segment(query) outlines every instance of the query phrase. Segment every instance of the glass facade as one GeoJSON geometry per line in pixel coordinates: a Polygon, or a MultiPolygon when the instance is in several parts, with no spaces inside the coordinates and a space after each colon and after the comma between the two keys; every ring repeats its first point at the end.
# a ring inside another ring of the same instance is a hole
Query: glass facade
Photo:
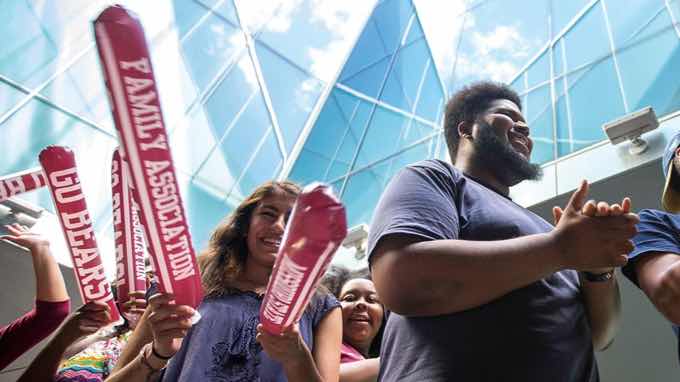
{"type": "MultiPolygon", "coordinates": [[[[347,205],[351,225],[368,222],[381,192],[396,170],[419,159],[448,157],[440,123],[447,96],[472,80],[491,79],[505,81],[520,93],[535,142],[534,161],[547,163],[604,140],[601,123],[651,104],[660,117],[680,108],[680,86],[673,68],[680,67],[680,0],[630,0],[623,6],[614,0],[467,0],[439,2],[428,0],[323,1],[317,0],[170,0],[154,1],[130,0],[122,2],[139,15],[147,34],[173,152],[196,248],[205,247],[211,228],[259,184],[266,180],[288,178],[303,183],[319,180],[331,183],[347,205]]],[[[0,32],[7,37],[0,50],[0,175],[38,166],[37,153],[48,144],[68,145],[75,151],[86,196],[99,236],[111,237],[109,161],[117,141],[92,35],[91,21],[109,0],[7,0],[0,2],[0,32]]],[[[53,210],[47,189],[22,196],[34,204],[53,210]]]]}

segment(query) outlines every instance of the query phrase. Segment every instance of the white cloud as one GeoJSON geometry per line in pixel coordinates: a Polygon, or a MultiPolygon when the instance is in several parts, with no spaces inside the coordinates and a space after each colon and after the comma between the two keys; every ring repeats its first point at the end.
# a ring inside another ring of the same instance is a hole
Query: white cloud
{"type": "Polygon", "coordinates": [[[292,22],[292,15],[295,10],[303,0],[259,0],[255,1],[251,0],[237,0],[237,5],[241,17],[244,23],[251,32],[255,32],[262,27],[271,32],[285,32],[289,30],[292,22]]]}

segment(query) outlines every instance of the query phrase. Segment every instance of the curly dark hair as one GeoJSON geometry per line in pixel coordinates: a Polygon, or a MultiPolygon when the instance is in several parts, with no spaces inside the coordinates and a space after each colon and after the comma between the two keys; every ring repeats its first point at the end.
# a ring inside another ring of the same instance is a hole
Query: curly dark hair
{"type": "Polygon", "coordinates": [[[458,150],[459,138],[458,126],[462,121],[474,123],[488,107],[491,102],[498,99],[504,99],[509,100],[516,104],[521,111],[522,107],[519,95],[512,89],[508,85],[496,82],[486,81],[473,83],[464,87],[452,96],[446,106],[444,126],[444,132],[451,160],[455,163],[456,155],[458,150]]]}
{"type": "MultiPolygon", "coordinates": [[[[371,275],[367,267],[358,270],[352,271],[343,266],[337,265],[332,265],[321,280],[321,284],[337,298],[340,299],[343,286],[349,281],[355,279],[361,279],[372,280],[371,275]]],[[[388,313],[383,305],[383,319],[382,324],[372,342],[369,349],[368,357],[378,357],[380,354],[380,347],[385,327],[387,321],[388,313]]]]}

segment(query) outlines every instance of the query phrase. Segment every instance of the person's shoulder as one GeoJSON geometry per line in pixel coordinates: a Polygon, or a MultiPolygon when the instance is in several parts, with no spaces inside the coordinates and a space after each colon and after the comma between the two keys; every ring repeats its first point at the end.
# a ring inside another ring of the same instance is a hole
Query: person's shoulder
{"type": "Polygon", "coordinates": [[[641,209],[638,213],[640,220],[640,225],[649,224],[656,224],[680,226],[680,215],[678,214],[668,212],[654,209],[641,209]]]}
{"type": "Polygon", "coordinates": [[[452,177],[457,177],[461,175],[460,171],[456,167],[449,163],[438,159],[425,159],[408,165],[406,168],[430,172],[435,172],[448,175],[452,177]]]}

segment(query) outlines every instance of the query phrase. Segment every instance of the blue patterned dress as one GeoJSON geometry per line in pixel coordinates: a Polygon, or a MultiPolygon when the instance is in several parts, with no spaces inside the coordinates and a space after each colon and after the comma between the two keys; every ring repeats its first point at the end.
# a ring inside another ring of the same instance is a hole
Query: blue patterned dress
{"type": "MultiPolygon", "coordinates": [[[[184,339],[182,347],[169,363],[161,381],[185,381],[189,382],[208,381],[241,382],[283,382],[287,380],[281,365],[267,356],[260,345],[255,339],[262,297],[252,292],[239,292],[212,298],[206,298],[201,304],[198,310],[203,318],[192,328],[184,339]]],[[[313,349],[314,329],[328,312],[340,305],[331,294],[315,296],[299,322],[302,337],[309,348],[313,349]]]]}

